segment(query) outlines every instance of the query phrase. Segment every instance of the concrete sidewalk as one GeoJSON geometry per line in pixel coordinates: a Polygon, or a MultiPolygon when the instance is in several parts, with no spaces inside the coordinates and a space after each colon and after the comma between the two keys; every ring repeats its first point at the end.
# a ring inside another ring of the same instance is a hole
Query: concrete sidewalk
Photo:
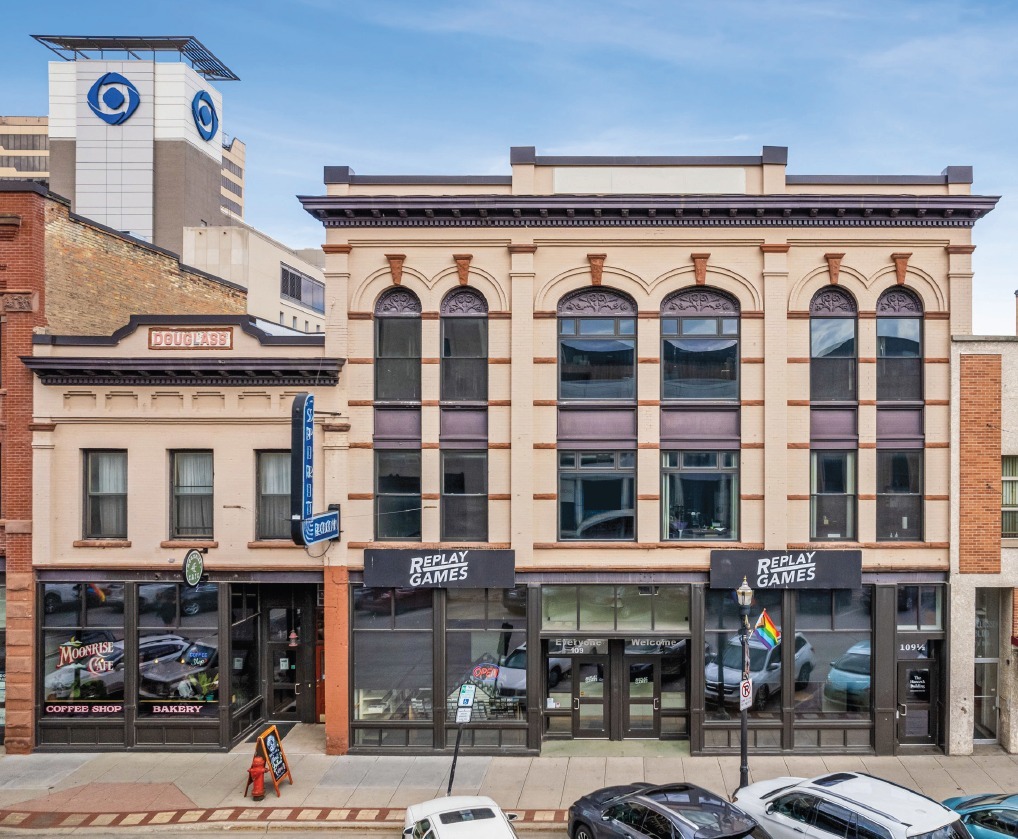
{"type": "MultiPolygon", "coordinates": [[[[254,746],[244,742],[230,753],[71,753],[0,757],[0,833],[12,831],[171,827],[177,828],[304,827],[379,829],[397,836],[406,805],[446,794],[451,757],[326,756],[321,726],[297,726],[282,740],[295,783],[283,782],[279,798],[269,784],[265,801],[255,802],[243,795],[254,746]]],[[[632,756],[598,756],[603,744],[568,743],[569,755],[543,755],[539,757],[460,757],[457,766],[453,793],[490,795],[505,809],[520,813],[522,832],[540,830],[565,837],[565,811],[577,797],[600,786],[643,780],[655,783],[689,781],[727,795],[738,785],[738,757],[688,757],[683,743],[613,744],[613,749],[632,756]]],[[[836,770],[862,770],[908,786],[939,800],[964,793],[1018,791],[1018,757],[993,748],[968,757],[922,756],[913,757],[791,756],[750,757],[751,781],[782,775],[813,776],[836,770]]]]}

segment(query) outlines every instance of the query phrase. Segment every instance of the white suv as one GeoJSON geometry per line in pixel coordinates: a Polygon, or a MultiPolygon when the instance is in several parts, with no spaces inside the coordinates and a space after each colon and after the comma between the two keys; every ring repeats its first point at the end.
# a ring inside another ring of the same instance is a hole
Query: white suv
{"type": "Polygon", "coordinates": [[[934,800],[897,784],[864,773],[838,772],[810,780],[791,777],[783,777],[751,784],[737,791],[733,800],[750,815],[775,839],[910,839],[971,839],[958,814],[934,800]]]}

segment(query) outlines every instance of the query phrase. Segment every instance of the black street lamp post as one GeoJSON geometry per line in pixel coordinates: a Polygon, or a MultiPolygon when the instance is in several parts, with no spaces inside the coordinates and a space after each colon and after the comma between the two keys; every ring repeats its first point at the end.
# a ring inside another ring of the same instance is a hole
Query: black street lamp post
{"type": "MultiPolygon", "coordinates": [[[[754,594],[754,590],[749,586],[745,576],[743,582],[736,591],[739,607],[741,623],[740,631],[743,657],[742,682],[746,681],[750,678],[749,653],[749,637],[750,633],[749,614],[754,594]]],[[[749,785],[748,770],[748,709],[745,702],[741,698],[741,686],[740,684],[741,728],[740,753],[740,774],[739,789],[749,785]]]]}

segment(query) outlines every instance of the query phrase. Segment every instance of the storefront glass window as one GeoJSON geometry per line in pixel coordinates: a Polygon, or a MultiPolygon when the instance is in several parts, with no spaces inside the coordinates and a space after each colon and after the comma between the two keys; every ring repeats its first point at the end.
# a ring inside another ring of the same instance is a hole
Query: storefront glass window
{"type": "Polygon", "coordinates": [[[230,674],[231,672],[231,692],[230,703],[232,708],[240,708],[259,697],[258,623],[260,616],[258,609],[258,591],[255,585],[234,584],[231,588],[231,607],[232,613],[230,674]]]}
{"type": "MultiPolygon", "coordinates": [[[[707,662],[705,668],[705,713],[707,719],[727,720],[739,715],[739,700],[738,689],[742,676],[743,651],[739,633],[740,617],[734,590],[710,589],[705,594],[705,634],[707,662]]],[[[754,683],[753,707],[750,712],[751,718],[776,719],[780,713],[781,657],[782,640],[772,646],[754,633],[750,637],[750,677],[754,683]]],[[[782,591],[756,591],[749,618],[751,631],[764,611],[780,633],[782,619],[781,600],[782,591]]]]}
{"type": "Polygon", "coordinates": [[[41,600],[43,607],[43,715],[49,717],[122,716],[124,705],[124,615],[111,603],[107,603],[104,588],[98,585],[79,583],[48,583],[41,586],[41,600]]]}
{"type": "Polygon", "coordinates": [[[796,656],[797,671],[795,679],[795,708],[799,719],[815,719],[834,716],[841,718],[868,718],[871,712],[872,646],[871,616],[872,612],[872,596],[870,587],[849,591],[797,591],[796,626],[811,648],[811,653],[796,656]]]}
{"type": "Polygon", "coordinates": [[[433,717],[433,590],[354,587],[353,592],[354,620],[354,720],[427,720],[433,717]]]}
{"type": "Polygon", "coordinates": [[[138,650],[139,716],[168,715],[209,718],[218,715],[219,688],[218,583],[202,583],[194,587],[169,583],[143,584],[138,587],[139,629],[138,650]]]}
{"type": "Polygon", "coordinates": [[[680,631],[689,632],[690,588],[684,585],[599,585],[565,586],[542,586],[542,630],[551,630],[680,631]]]}

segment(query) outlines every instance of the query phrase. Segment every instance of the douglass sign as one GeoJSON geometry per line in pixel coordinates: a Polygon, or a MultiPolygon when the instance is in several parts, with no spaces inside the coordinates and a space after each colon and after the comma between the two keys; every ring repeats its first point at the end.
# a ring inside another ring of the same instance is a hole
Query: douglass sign
{"type": "Polygon", "coordinates": [[[429,588],[509,588],[515,586],[515,553],[511,550],[464,549],[459,550],[366,549],[364,557],[364,584],[368,587],[429,588]]]}
{"type": "Polygon", "coordinates": [[[710,588],[737,588],[745,577],[751,587],[758,590],[794,588],[813,589],[858,589],[861,585],[861,550],[788,550],[784,552],[739,550],[712,550],[710,560],[710,588]]]}

